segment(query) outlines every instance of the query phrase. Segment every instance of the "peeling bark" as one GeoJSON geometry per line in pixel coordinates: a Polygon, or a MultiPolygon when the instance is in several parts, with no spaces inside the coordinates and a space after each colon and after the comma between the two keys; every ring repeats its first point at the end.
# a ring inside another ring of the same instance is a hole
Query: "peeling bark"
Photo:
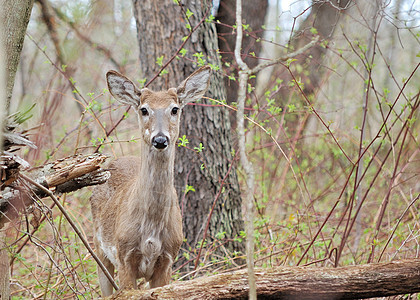
{"type": "MultiPolygon", "coordinates": [[[[80,155],[64,158],[34,169],[30,171],[28,175],[41,185],[47,188],[52,189],[57,193],[65,193],[74,191],[82,188],[88,186],[104,183],[110,176],[109,172],[100,168],[100,165],[104,162],[107,157],[101,154],[84,155],[80,155]]],[[[0,228],[5,223],[17,217],[20,211],[32,203],[32,197],[35,195],[41,198],[47,196],[43,191],[33,186],[29,186],[30,190],[28,190],[18,184],[19,173],[18,170],[13,181],[0,197],[0,228]]]]}

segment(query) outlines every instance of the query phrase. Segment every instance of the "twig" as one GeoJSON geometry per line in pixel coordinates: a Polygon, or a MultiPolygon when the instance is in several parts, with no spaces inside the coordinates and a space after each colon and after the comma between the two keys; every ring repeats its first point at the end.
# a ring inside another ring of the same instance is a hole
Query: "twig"
{"type": "MultiPolygon", "coordinates": [[[[365,76],[367,79],[364,83],[364,95],[362,124],[360,131],[360,138],[358,155],[360,156],[359,162],[357,165],[355,174],[354,185],[355,193],[352,194],[356,196],[356,206],[360,205],[362,197],[362,182],[358,182],[363,170],[363,160],[363,156],[361,156],[366,136],[368,112],[369,101],[371,86],[370,82],[372,81],[372,71],[376,55],[376,43],[377,35],[381,22],[376,26],[376,23],[378,15],[375,15],[372,19],[372,27],[366,55],[366,61],[365,76]],[[368,60],[371,56],[370,63],[368,60]]],[[[360,213],[355,216],[356,228],[355,239],[353,247],[354,251],[357,251],[362,234],[362,226],[361,215],[360,213]]],[[[352,208],[354,206],[350,206],[349,213],[349,217],[346,225],[345,232],[347,231],[349,222],[351,218],[352,208]]],[[[378,3],[375,1],[375,10],[379,10],[378,3]]],[[[351,202],[355,200],[353,195],[351,202]]]]}
{"type": "Polygon", "coordinates": [[[66,15],[59,9],[56,7],[51,5],[52,8],[55,13],[59,19],[66,23],[75,33],[79,38],[89,46],[94,49],[101,53],[109,59],[120,72],[122,69],[122,67],[113,56],[110,50],[103,45],[102,45],[97,42],[90,39],[90,37],[84,34],[79,30],[74,22],[68,19],[66,15]]]}
{"type": "MultiPolygon", "coordinates": [[[[31,236],[34,235],[38,228],[34,228],[30,233],[28,232],[24,233],[26,234],[22,236],[22,239],[25,235],[27,236],[26,238],[16,251],[15,251],[13,256],[11,257],[9,265],[12,267],[15,260],[17,256],[22,250],[29,241],[31,236]]],[[[40,224],[46,219],[47,215],[45,213],[39,221],[40,224]]],[[[55,205],[55,203],[54,203],[49,207],[50,211],[55,205]]],[[[20,237],[19,241],[21,239],[20,237]]]]}
{"type": "Polygon", "coordinates": [[[227,179],[232,169],[234,162],[235,158],[234,157],[225,176],[222,181],[218,192],[213,202],[212,207],[208,216],[206,226],[203,235],[202,243],[201,243],[200,247],[195,263],[194,270],[198,269],[197,268],[203,246],[206,238],[207,238],[207,234],[210,223],[210,221],[218,199],[222,193],[225,182],[227,179]]]}
{"type": "Polygon", "coordinates": [[[420,194],[416,197],[414,198],[401,215],[398,219],[397,224],[395,225],[393,230],[389,236],[389,237],[382,251],[379,256],[378,261],[379,263],[386,249],[394,235],[397,229],[403,218],[407,212],[416,201],[420,198],[420,194]]]}
{"type": "MultiPolygon", "coordinates": [[[[207,14],[205,12],[204,16],[198,23],[189,33],[186,37],[183,42],[178,48],[175,53],[171,58],[162,65],[159,71],[155,74],[153,78],[148,81],[145,85],[145,87],[148,87],[161,73],[177,56],[183,48],[185,45],[190,39],[192,35],[203,23],[206,19],[207,14]]],[[[179,3],[179,7],[180,6],[183,12],[183,8],[181,3],[179,3]]],[[[190,22],[187,17],[188,24],[190,22]]]]}
{"type": "Polygon", "coordinates": [[[268,62],[262,63],[251,69],[248,66],[242,59],[240,50],[241,48],[243,35],[242,20],[242,0],[236,0],[236,27],[237,32],[235,48],[234,52],[236,61],[240,69],[239,74],[239,80],[237,118],[238,141],[240,156],[240,160],[246,175],[247,191],[245,198],[245,205],[247,209],[246,214],[246,232],[247,240],[246,244],[249,290],[249,299],[257,299],[256,294],[256,287],[254,269],[254,226],[253,222],[255,211],[253,196],[255,180],[254,170],[252,164],[248,159],[246,154],[244,120],[244,109],[247,90],[246,89],[249,76],[258,72],[265,68],[282,62],[297,56],[314,46],[318,41],[320,37],[317,37],[309,43],[296,51],[268,62]]]}
{"type": "Polygon", "coordinates": [[[27,181],[41,190],[49,196],[54,202],[63,214],[75,232],[79,237],[83,243],[86,248],[98,264],[110,282],[117,291],[118,287],[115,282],[113,278],[101,261],[97,256],[90,246],[88,242],[84,237],[80,231],[70,217],[65,209],[60,202],[56,197],[51,191],[35,181],[24,174],[18,175],[23,179],[27,181]]]}
{"type": "Polygon", "coordinates": [[[273,65],[281,63],[302,54],[307,50],[315,46],[319,40],[319,36],[316,36],[313,40],[301,48],[293,52],[289,53],[274,60],[263,63],[258,65],[249,71],[249,75],[257,73],[262,70],[273,65]]]}

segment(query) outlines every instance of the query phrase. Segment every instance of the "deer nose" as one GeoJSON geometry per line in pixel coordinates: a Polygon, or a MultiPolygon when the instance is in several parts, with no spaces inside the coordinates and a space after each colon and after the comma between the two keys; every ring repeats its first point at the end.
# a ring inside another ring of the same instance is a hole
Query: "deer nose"
{"type": "Polygon", "coordinates": [[[169,140],[166,136],[162,134],[159,134],[152,138],[152,145],[157,149],[164,149],[168,146],[169,140]]]}

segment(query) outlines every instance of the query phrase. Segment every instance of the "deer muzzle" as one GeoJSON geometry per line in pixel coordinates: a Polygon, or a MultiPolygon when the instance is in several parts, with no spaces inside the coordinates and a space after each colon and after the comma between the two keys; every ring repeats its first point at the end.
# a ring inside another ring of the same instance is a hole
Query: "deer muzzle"
{"type": "Polygon", "coordinates": [[[152,138],[152,145],[157,149],[162,150],[168,147],[169,143],[169,138],[164,135],[165,134],[159,133],[157,135],[152,138]]]}

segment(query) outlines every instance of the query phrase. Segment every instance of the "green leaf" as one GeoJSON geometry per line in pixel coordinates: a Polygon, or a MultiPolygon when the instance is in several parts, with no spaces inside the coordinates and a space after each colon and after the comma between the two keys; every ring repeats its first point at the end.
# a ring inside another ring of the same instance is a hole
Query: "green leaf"
{"type": "Polygon", "coordinates": [[[182,147],[180,146],[186,147],[186,146],[189,142],[187,138],[186,139],[186,135],[184,135],[180,138],[179,139],[180,142],[178,143],[178,147],[182,147]]]}
{"type": "Polygon", "coordinates": [[[182,57],[184,57],[188,51],[189,50],[187,50],[184,48],[182,48],[179,52],[182,57]]]}
{"type": "Polygon", "coordinates": [[[290,58],[286,61],[286,66],[289,67],[291,63],[295,62],[293,61],[298,61],[296,60],[298,59],[290,58]]]}
{"type": "Polygon", "coordinates": [[[193,188],[194,187],[187,184],[185,190],[184,189],[184,194],[186,194],[191,191],[191,192],[195,192],[196,190],[193,188]]]}
{"type": "Polygon", "coordinates": [[[288,104],[288,109],[290,113],[294,112],[296,110],[296,106],[293,104],[288,104]]]}
{"type": "Polygon", "coordinates": [[[317,35],[318,33],[317,29],[313,27],[310,29],[310,31],[313,35],[317,35]]]}
{"type": "Polygon", "coordinates": [[[226,234],[225,230],[224,232],[220,232],[216,233],[215,237],[217,238],[215,239],[224,239],[226,234]]]}
{"type": "Polygon", "coordinates": [[[161,67],[163,65],[163,61],[164,55],[161,56],[156,59],[156,64],[161,67]]]}
{"type": "Polygon", "coordinates": [[[139,88],[143,88],[144,87],[146,82],[146,78],[142,79],[137,79],[137,81],[139,84],[139,88]]]}
{"type": "Polygon", "coordinates": [[[193,11],[192,13],[188,8],[186,12],[187,19],[188,19],[193,15],[193,11]]]}
{"type": "Polygon", "coordinates": [[[162,76],[169,73],[166,69],[163,69],[159,75],[160,76],[162,76]]]}
{"type": "Polygon", "coordinates": [[[200,143],[198,147],[194,147],[194,150],[198,151],[196,152],[198,153],[202,152],[204,148],[202,143],[200,143]]]}
{"type": "Polygon", "coordinates": [[[35,108],[36,103],[34,103],[27,109],[22,112],[18,112],[13,115],[12,114],[14,122],[18,123],[16,124],[21,124],[28,120],[29,119],[34,115],[29,113],[33,110],[34,106],[35,108]]]}
{"type": "Polygon", "coordinates": [[[206,22],[208,23],[212,23],[210,22],[214,21],[215,18],[211,13],[207,19],[206,17],[206,22]]]}
{"type": "Polygon", "coordinates": [[[201,52],[196,52],[198,53],[194,53],[193,56],[199,58],[201,58],[205,55],[201,52]]]}

